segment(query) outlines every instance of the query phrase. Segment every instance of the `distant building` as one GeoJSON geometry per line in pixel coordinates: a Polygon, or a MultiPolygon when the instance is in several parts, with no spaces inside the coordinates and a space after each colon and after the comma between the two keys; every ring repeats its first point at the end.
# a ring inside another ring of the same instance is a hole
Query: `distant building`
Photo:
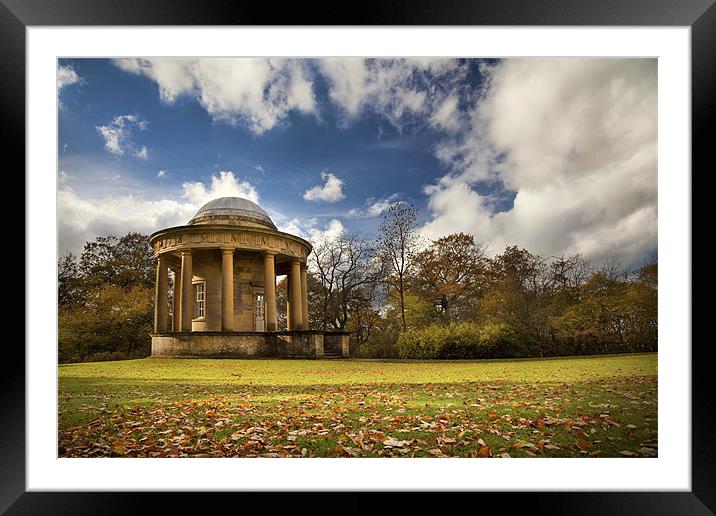
{"type": "Polygon", "coordinates": [[[312,249],[311,244],[302,238],[279,231],[263,209],[249,200],[235,197],[224,197],[210,201],[184,226],[168,228],[153,234],[148,238],[157,258],[156,302],[152,351],[152,356],[299,356],[312,357],[348,355],[348,332],[310,331],[307,289],[307,258],[312,249]],[[288,279],[287,328],[285,332],[277,329],[276,275],[286,275],[288,279]],[[174,292],[170,292],[170,271],[174,276],[174,292]]]}

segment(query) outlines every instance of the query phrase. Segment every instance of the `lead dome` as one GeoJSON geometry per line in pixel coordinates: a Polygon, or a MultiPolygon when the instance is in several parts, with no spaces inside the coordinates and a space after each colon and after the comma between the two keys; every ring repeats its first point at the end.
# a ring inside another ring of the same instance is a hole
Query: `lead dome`
{"type": "Polygon", "coordinates": [[[233,197],[222,197],[213,200],[202,206],[188,223],[188,225],[215,224],[223,224],[243,226],[255,226],[266,227],[275,230],[277,229],[268,214],[259,205],[245,198],[233,197]]]}

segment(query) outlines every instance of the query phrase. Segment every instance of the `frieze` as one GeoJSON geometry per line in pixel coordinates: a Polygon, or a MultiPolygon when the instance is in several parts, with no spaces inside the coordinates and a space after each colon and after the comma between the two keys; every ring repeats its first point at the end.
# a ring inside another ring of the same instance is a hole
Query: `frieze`
{"type": "Polygon", "coordinates": [[[158,238],[152,243],[156,253],[164,252],[176,248],[183,248],[194,245],[203,247],[215,244],[220,245],[230,245],[239,249],[245,248],[252,249],[267,249],[282,254],[303,258],[307,256],[307,250],[305,246],[293,240],[276,235],[269,235],[244,231],[203,231],[195,232],[177,233],[158,238]]]}

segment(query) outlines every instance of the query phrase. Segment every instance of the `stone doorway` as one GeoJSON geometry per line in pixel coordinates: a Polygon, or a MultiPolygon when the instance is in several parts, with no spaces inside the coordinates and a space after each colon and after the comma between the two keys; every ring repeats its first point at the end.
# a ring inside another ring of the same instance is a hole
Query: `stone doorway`
{"type": "Polygon", "coordinates": [[[260,332],[265,331],[265,312],[264,293],[256,293],[255,296],[255,331],[260,332]]]}

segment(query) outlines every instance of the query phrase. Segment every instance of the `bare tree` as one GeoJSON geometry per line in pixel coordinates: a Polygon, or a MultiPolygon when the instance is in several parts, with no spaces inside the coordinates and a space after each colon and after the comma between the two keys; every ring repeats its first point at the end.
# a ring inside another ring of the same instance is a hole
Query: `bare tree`
{"type": "Polygon", "coordinates": [[[405,319],[405,301],[404,296],[406,288],[406,278],[413,265],[419,242],[418,227],[418,210],[414,205],[403,202],[399,202],[394,204],[383,213],[379,228],[380,236],[379,245],[386,268],[386,281],[398,294],[400,302],[400,309],[403,332],[407,329],[405,319]]]}
{"type": "Polygon", "coordinates": [[[322,329],[343,329],[347,326],[349,319],[359,308],[371,305],[375,290],[374,285],[381,277],[379,263],[375,258],[375,248],[373,244],[362,237],[355,235],[347,235],[334,239],[325,239],[315,245],[309,260],[309,267],[316,280],[311,282],[312,290],[311,297],[318,302],[318,323],[322,329]]]}

